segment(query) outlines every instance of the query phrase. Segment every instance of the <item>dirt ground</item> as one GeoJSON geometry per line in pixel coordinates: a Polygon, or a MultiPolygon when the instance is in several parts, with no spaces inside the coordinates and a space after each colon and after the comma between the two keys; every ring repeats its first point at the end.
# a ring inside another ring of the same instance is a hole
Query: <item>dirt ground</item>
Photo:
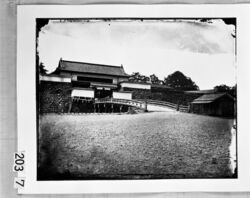
{"type": "Polygon", "coordinates": [[[40,116],[39,145],[39,157],[38,180],[97,179],[130,179],[161,178],[227,178],[232,176],[229,166],[229,149],[231,137],[230,131],[234,120],[221,118],[197,115],[177,112],[153,112],[155,113],[131,114],[123,114],[119,115],[115,114],[107,114],[59,115],[51,114],[40,116]]]}

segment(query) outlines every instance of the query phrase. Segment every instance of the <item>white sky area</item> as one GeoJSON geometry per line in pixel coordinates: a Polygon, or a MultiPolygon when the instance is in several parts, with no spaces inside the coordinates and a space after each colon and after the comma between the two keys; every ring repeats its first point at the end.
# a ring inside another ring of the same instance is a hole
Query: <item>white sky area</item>
{"type": "Polygon", "coordinates": [[[231,36],[235,30],[235,26],[225,24],[223,20],[214,20],[210,23],[199,22],[194,20],[145,20],[141,21],[117,20],[108,21],[94,20],[87,21],[81,20],[71,22],[67,21],[61,22],[57,20],[50,20],[49,24],[43,27],[39,34],[38,47],[40,62],[44,63],[46,69],[50,72],[54,71],[58,65],[59,59],[86,62],[120,66],[122,63],[126,73],[131,74],[134,72],[139,72],[144,75],[156,74],[161,79],[178,70],[182,72],[193,80],[198,85],[200,89],[210,89],[217,85],[224,84],[232,87],[236,82],[235,43],[235,39],[231,36]]]}

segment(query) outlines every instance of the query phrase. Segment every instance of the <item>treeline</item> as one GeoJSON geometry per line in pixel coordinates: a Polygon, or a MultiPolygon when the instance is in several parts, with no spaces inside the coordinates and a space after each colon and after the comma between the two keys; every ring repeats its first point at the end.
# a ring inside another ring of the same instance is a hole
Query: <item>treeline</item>
{"type": "Polygon", "coordinates": [[[231,87],[224,84],[216,86],[215,85],[214,89],[216,92],[220,92],[227,93],[236,98],[237,92],[237,85],[231,86],[231,87]]]}
{"type": "MultiPolygon", "coordinates": [[[[195,82],[189,77],[185,76],[182,72],[178,71],[175,72],[169,75],[162,80],[158,78],[155,74],[148,76],[143,75],[138,72],[135,72],[130,76],[129,81],[132,82],[137,82],[150,83],[156,85],[163,85],[167,86],[176,90],[189,91],[195,90],[199,90],[199,88],[195,82]]],[[[231,86],[231,87],[224,84],[220,84],[222,85],[218,85],[213,88],[215,93],[221,93],[219,92],[227,93],[233,96],[234,97],[236,97],[237,89],[237,85],[231,86]]]]}
{"type": "Polygon", "coordinates": [[[158,78],[155,74],[148,76],[143,75],[138,72],[135,72],[130,76],[129,81],[132,82],[138,82],[149,83],[157,85],[164,85],[168,86],[177,90],[186,90],[184,91],[193,90],[199,90],[199,88],[193,80],[189,77],[185,76],[182,72],[178,71],[175,72],[169,75],[162,80],[158,78]]]}

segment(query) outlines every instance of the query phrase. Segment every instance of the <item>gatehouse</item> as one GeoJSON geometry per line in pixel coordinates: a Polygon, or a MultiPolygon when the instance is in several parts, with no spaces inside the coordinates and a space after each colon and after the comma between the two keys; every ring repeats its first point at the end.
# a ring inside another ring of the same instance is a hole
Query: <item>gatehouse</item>
{"type": "Polygon", "coordinates": [[[145,102],[132,100],[132,91],[125,91],[124,88],[147,90],[151,89],[150,83],[133,83],[129,82],[129,76],[124,70],[123,65],[119,66],[99,64],[71,61],[60,59],[58,66],[55,71],[50,74],[40,75],[39,84],[39,98],[40,102],[39,111],[43,113],[53,112],[57,113],[76,112],[121,112],[128,111],[129,107],[133,108],[146,109],[145,102]]]}

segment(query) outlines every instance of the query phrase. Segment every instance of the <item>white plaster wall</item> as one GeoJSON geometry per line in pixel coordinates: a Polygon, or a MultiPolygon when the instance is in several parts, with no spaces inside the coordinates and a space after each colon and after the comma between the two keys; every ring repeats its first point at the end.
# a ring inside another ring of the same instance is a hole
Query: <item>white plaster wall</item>
{"type": "Polygon", "coordinates": [[[46,81],[59,82],[69,82],[70,83],[71,82],[71,78],[63,77],[49,76],[40,76],[40,80],[42,81],[46,81]]]}
{"type": "Polygon", "coordinates": [[[119,82],[128,81],[128,78],[123,77],[119,77],[118,81],[119,79],[119,82]]]}
{"type": "Polygon", "coordinates": [[[73,97],[75,96],[79,97],[83,97],[94,98],[94,90],[89,90],[85,89],[87,90],[83,89],[76,89],[72,90],[72,92],[71,96],[73,97]]]}
{"type": "Polygon", "coordinates": [[[132,98],[132,93],[128,92],[113,92],[113,98],[120,99],[126,99],[131,100],[132,98]]]}
{"type": "Polygon", "coordinates": [[[117,84],[118,82],[118,78],[114,77],[113,80],[113,84],[117,84]]]}
{"type": "Polygon", "coordinates": [[[128,88],[141,89],[146,89],[150,90],[151,89],[151,85],[149,84],[143,84],[137,83],[139,84],[135,83],[129,83],[123,82],[122,84],[121,82],[121,87],[126,88],[124,87],[128,88]]]}

